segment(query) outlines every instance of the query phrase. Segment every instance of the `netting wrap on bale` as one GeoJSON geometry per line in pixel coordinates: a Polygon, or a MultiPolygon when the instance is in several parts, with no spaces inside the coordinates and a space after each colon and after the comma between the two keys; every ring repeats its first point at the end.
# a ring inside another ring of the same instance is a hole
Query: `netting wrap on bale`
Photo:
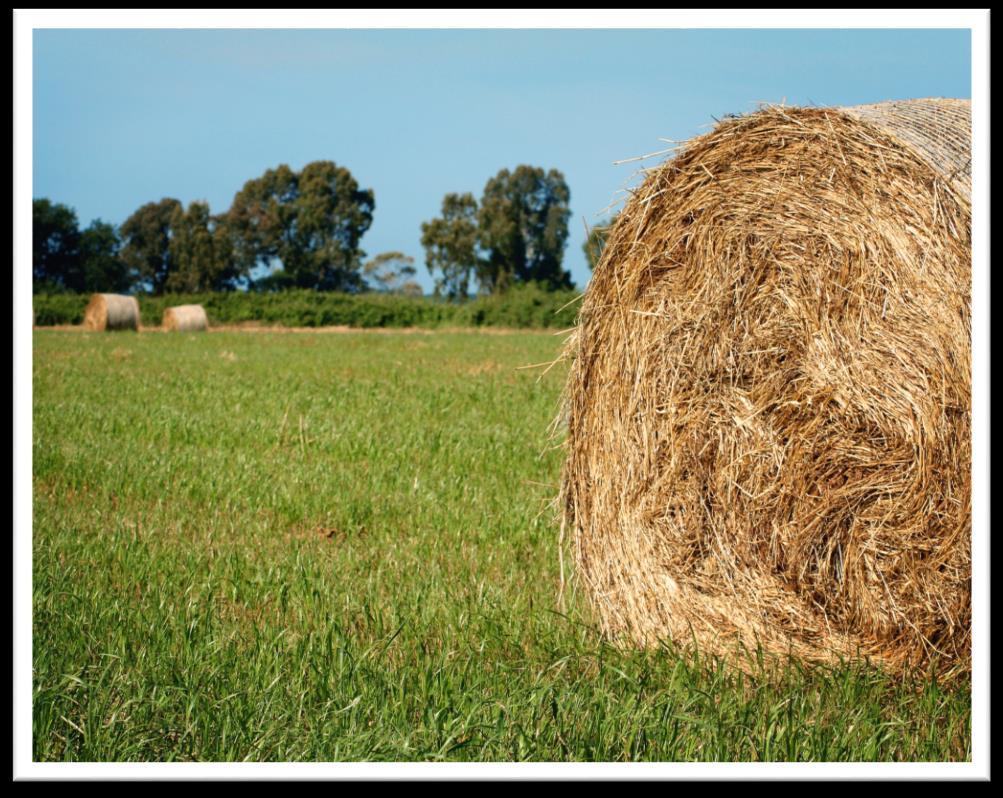
{"type": "Polygon", "coordinates": [[[140,312],[137,299],[132,296],[109,294],[94,294],[85,309],[83,325],[86,329],[95,331],[118,330],[138,330],[140,322],[140,312]]]}
{"type": "Polygon", "coordinates": [[[722,122],[647,175],[614,224],[586,294],[569,351],[573,357],[565,394],[567,457],[562,476],[562,507],[575,552],[576,572],[606,634],[646,646],[664,638],[728,657],[744,648],[820,661],[866,656],[892,671],[915,666],[968,667],[970,627],[971,452],[969,110],[967,101],[919,100],[849,109],[771,108],[722,122]]]}
{"type": "Polygon", "coordinates": [[[183,305],[169,308],[165,310],[162,321],[163,329],[167,331],[195,332],[208,330],[208,317],[202,305],[183,305]]]}

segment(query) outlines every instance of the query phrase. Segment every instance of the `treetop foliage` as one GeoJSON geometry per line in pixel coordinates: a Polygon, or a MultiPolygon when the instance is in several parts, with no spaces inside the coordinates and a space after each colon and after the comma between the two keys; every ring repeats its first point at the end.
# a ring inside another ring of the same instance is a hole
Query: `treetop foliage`
{"type": "MultiPolygon", "coordinates": [[[[376,201],[372,189],[363,189],[348,169],[328,160],[309,162],[299,172],[284,163],[243,184],[226,212],[214,215],[206,201],[193,201],[186,207],[176,198],[166,197],[142,205],[117,228],[98,219],[82,232],[73,208],[36,198],[33,208],[33,268],[35,291],[189,293],[249,288],[269,292],[294,288],[352,293],[367,291],[420,295],[413,258],[401,252],[385,252],[367,261],[360,242],[372,223],[376,201]]],[[[502,170],[486,182],[480,202],[470,193],[448,193],[442,199],[440,216],[420,225],[427,269],[435,279],[435,295],[458,301],[475,293],[499,293],[521,284],[535,284],[546,290],[571,288],[571,276],[562,265],[568,234],[570,191],[559,170],[522,165],[502,170]]]]}
{"type": "Polygon", "coordinates": [[[468,296],[472,277],[479,274],[481,263],[478,253],[478,205],[471,193],[460,194],[450,193],[443,198],[440,217],[421,224],[421,242],[426,252],[426,266],[435,279],[435,294],[445,296],[451,299],[464,299],[468,296]]]}
{"type": "Polygon", "coordinates": [[[570,191],[561,173],[554,168],[546,172],[541,168],[521,165],[514,172],[504,169],[486,183],[478,213],[479,243],[486,256],[487,266],[482,272],[482,281],[491,290],[503,290],[512,283],[539,282],[553,289],[571,287],[571,276],[561,265],[568,234],[570,191]]]}
{"type": "Polygon", "coordinates": [[[422,225],[422,244],[426,252],[426,266],[436,279],[436,291],[452,298],[466,297],[472,279],[476,278],[481,290],[487,293],[503,292],[515,284],[536,283],[552,290],[571,288],[571,274],[561,266],[568,235],[570,191],[563,176],[558,170],[521,165],[513,171],[504,168],[486,182],[480,203],[470,194],[447,194],[443,199],[441,216],[422,225]]]}
{"type": "Polygon", "coordinates": [[[36,286],[42,286],[52,290],[84,290],[83,272],[79,260],[80,235],[76,213],[65,205],[52,203],[49,199],[35,199],[33,203],[33,281],[36,286]]]}
{"type": "Polygon", "coordinates": [[[330,161],[308,163],[299,173],[284,164],[247,182],[234,199],[227,220],[234,244],[234,257],[245,273],[256,267],[269,267],[278,259],[290,285],[321,290],[360,291],[365,286],[358,272],[365,254],[359,247],[360,240],[372,223],[375,201],[372,189],[362,190],[348,170],[330,161]]]}
{"type": "Polygon", "coordinates": [[[179,200],[172,198],[164,198],[158,202],[147,203],[134,212],[121,226],[120,233],[123,244],[121,254],[124,261],[138,276],[150,286],[153,293],[158,294],[164,291],[169,277],[176,267],[176,263],[170,251],[171,223],[182,206],[179,200]]]}

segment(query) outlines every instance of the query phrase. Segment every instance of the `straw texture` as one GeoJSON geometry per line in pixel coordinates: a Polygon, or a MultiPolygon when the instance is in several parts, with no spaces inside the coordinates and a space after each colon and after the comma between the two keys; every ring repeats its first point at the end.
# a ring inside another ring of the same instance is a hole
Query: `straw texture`
{"type": "Polygon", "coordinates": [[[971,109],[969,100],[932,98],[928,99],[898,101],[842,108],[846,113],[873,125],[912,147],[929,163],[948,179],[961,194],[970,199],[971,185],[971,109]]]}
{"type": "Polygon", "coordinates": [[[208,317],[202,305],[183,305],[169,308],[165,310],[162,321],[163,329],[167,331],[174,331],[189,332],[204,331],[208,329],[208,317]]]}
{"type": "Polygon", "coordinates": [[[137,299],[132,296],[109,294],[94,294],[85,309],[83,326],[87,329],[95,331],[138,330],[140,322],[140,312],[137,299]]]}
{"type": "Polygon", "coordinates": [[[930,665],[956,672],[968,669],[970,624],[970,203],[964,185],[968,148],[966,103],[933,100],[846,109],[768,107],[748,116],[727,119],[649,174],[618,217],[592,277],[568,351],[572,358],[562,417],[568,428],[561,498],[579,579],[606,634],[644,646],[663,638],[729,657],[744,647],[820,661],[867,656],[892,671],[930,665]]]}

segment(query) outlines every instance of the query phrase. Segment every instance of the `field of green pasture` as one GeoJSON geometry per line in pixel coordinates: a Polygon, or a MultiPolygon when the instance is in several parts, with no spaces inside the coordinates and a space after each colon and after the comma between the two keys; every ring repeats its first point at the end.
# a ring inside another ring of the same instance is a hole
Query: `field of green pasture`
{"type": "Polygon", "coordinates": [[[35,330],[33,388],[33,754],[35,760],[591,760],[961,760],[970,758],[970,695],[967,686],[893,681],[863,666],[809,670],[790,664],[745,675],[733,668],[663,650],[621,652],[600,640],[579,595],[559,606],[558,530],[550,502],[556,494],[561,454],[547,439],[565,369],[521,368],[555,360],[563,338],[545,332],[313,333],[105,334],[35,330]]]}

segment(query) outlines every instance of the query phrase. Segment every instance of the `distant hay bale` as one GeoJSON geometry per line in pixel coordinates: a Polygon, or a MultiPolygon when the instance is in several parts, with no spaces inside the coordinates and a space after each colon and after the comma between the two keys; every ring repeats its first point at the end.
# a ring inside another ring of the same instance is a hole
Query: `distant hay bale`
{"type": "Polygon", "coordinates": [[[86,329],[97,331],[126,330],[138,330],[140,322],[140,312],[138,302],[135,297],[115,294],[94,294],[85,309],[83,325],[86,329]]]}
{"type": "Polygon", "coordinates": [[[744,648],[824,662],[866,656],[893,672],[930,665],[963,673],[970,667],[971,401],[970,102],[918,100],[842,109],[772,107],[722,122],[647,175],[613,225],[585,297],[569,352],[574,357],[566,387],[567,453],[561,489],[564,520],[575,550],[577,576],[608,636],[646,646],[664,638],[729,658],[744,648]]]}
{"type": "Polygon", "coordinates": [[[163,316],[163,329],[167,331],[194,332],[208,330],[208,317],[202,305],[182,305],[166,309],[163,316]]]}

